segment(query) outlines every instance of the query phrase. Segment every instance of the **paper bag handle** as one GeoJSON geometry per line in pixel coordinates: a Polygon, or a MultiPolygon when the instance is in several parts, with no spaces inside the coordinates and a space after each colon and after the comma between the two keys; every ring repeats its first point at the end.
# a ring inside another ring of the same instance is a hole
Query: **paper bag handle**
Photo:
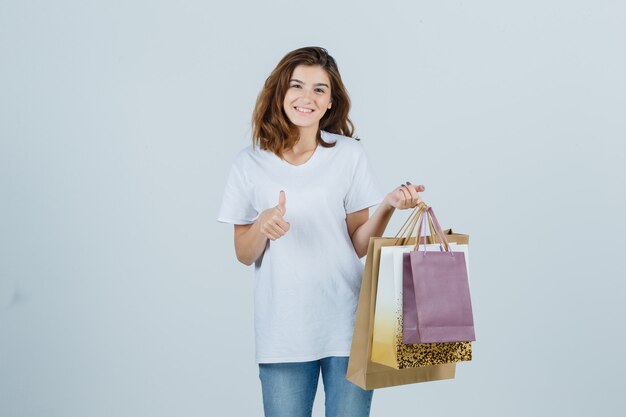
{"type": "MultiPolygon", "coordinates": [[[[447,251],[454,255],[445,236],[445,234],[441,228],[432,208],[429,206],[422,217],[422,223],[418,228],[416,242],[414,246],[414,251],[419,251],[419,242],[422,235],[422,226],[427,227],[426,223],[431,230],[431,235],[434,239],[438,239],[441,251],[447,251]]],[[[426,234],[423,235],[424,255],[426,254],[426,234]]]]}
{"type": "Polygon", "coordinates": [[[423,206],[417,206],[413,211],[401,227],[399,231],[395,234],[396,241],[396,245],[398,245],[398,241],[401,240],[400,246],[405,245],[409,240],[412,236],[416,226],[419,222],[421,218],[423,210],[423,206]]]}

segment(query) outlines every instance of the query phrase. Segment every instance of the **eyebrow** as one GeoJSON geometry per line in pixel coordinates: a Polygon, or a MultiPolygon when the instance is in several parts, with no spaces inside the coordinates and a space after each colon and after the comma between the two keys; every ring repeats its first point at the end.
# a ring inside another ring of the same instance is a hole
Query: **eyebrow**
{"type": "MultiPolygon", "coordinates": [[[[313,85],[316,86],[324,86],[328,88],[330,88],[327,84],[323,83],[317,83],[313,85]]],[[[297,79],[291,79],[290,82],[293,81],[297,82],[301,84],[305,84],[305,83],[297,79]]]]}

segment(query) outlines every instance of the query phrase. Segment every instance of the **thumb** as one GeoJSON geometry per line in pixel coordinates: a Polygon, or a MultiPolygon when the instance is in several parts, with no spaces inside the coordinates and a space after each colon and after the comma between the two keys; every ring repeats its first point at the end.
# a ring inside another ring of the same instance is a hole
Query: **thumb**
{"type": "Polygon", "coordinates": [[[425,189],[424,185],[414,185],[411,183],[407,181],[407,185],[412,187],[416,192],[423,192],[425,189]]]}
{"type": "Polygon", "coordinates": [[[281,190],[279,194],[279,199],[278,206],[280,209],[283,215],[286,213],[286,196],[285,192],[281,190]]]}

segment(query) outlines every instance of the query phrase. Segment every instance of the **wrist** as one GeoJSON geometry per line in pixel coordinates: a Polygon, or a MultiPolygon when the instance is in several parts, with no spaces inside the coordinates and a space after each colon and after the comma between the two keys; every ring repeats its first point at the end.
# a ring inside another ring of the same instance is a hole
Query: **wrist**
{"type": "Polygon", "coordinates": [[[396,208],[392,205],[391,204],[389,200],[389,194],[387,194],[383,201],[380,205],[382,209],[386,212],[393,212],[395,209],[396,208]]]}

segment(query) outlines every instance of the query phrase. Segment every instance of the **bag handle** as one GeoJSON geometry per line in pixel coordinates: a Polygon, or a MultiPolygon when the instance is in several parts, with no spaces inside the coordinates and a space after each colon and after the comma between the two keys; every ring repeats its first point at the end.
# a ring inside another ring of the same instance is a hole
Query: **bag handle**
{"type": "MultiPolygon", "coordinates": [[[[450,247],[449,243],[446,238],[432,209],[432,207],[428,207],[421,218],[422,222],[418,228],[416,242],[413,249],[415,251],[419,251],[420,240],[422,237],[422,225],[424,228],[429,227],[433,239],[437,239],[440,247],[440,251],[445,252],[443,251],[449,252],[453,257],[454,254],[450,247]]],[[[426,233],[423,236],[423,255],[426,256],[426,233]]]]}
{"type": "Polygon", "coordinates": [[[438,237],[439,237],[439,243],[442,244],[445,249],[448,250],[449,246],[446,241],[445,241],[438,236],[438,232],[435,227],[431,218],[430,216],[428,219],[428,223],[431,234],[431,236],[438,237]]]}
{"type": "Polygon", "coordinates": [[[428,207],[423,203],[416,206],[410,215],[401,227],[394,237],[397,239],[395,245],[398,245],[398,241],[401,241],[400,246],[406,245],[413,235],[416,225],[419,225],[418,228],[421,227],[420,221],[424,213],[424,209],[428,207]]]}
{"type": "Polygon", "coordinates": [[[425,215],[428,219],[428,222],[432,237],[435,236],[434,226],[433,226],[432,222],[428,216],[429,207],[421,200],[420,203],[414,208],[412,212],[404,223],[394,237],[396,241],[394,245],[398,246],[398,241],[400,246],[406,245],[412,237],[417,225],[417,237],[419,238],[423,223],[422,221],[425,215]]]}
{"type": "Polygon", "coordinates": [[[434,222],[435,228],[437,231],[439,235],[442,240],[445,247],[448,251],[452,252],[449,246],[449,243],[440,225],[434,212],[430,206],[429,211],[429,219],[433,218],[432,219],[434,222]]]}

